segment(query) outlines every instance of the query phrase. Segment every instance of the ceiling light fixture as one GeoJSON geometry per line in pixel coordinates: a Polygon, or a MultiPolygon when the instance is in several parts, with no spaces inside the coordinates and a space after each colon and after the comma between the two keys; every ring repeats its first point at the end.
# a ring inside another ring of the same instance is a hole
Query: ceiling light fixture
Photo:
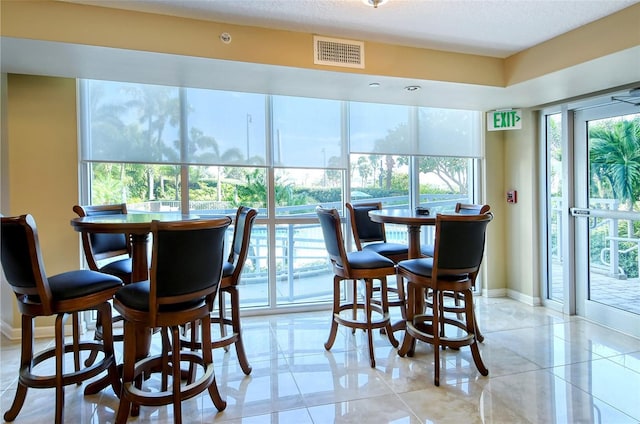
{"type": "Polygon", "coordinates": [[[364,4],[369,5],[367,6],[372,6],[375,8],[376,8],[381,5],[385,4],[388,0],[362,0],[364,4]]]}

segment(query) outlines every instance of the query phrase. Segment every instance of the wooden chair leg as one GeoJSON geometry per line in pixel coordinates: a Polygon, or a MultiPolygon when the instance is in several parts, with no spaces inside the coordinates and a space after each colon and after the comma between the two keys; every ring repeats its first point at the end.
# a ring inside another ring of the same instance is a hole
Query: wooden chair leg
{"type": "MultiPolygon", "coordinates": [[[[98,313],[102,320],[103,331],[102,336],[102,341],[105,357],[111,356],[113,360],[107,371],[107,376],[114,392],[118,396],[121,392],[121,380],[119,377],[120,372],[116,363],[112,325],[111,305],[110,303],[106,303],[98,308],[98,313]]],[[[91,389],[88,385],[86,389],[91,389]]],[[[88,393],[85,389],[85,395],[88,393]]]]}
{"type": "Polygon", "coordinates": [[[366,328],[365,330],[367,334],[370,362],[371,367],[375,369],[375,360],[373,340],[372,312],[371,305],[373,294],[373,281],[368,279],[365,282],[365,291],[364,308],[366,324],[366,328]]]}
{"type": "Polygon", "coordinates": [[[416,312],[414,306],[415,305],[416,289],[413,283],[409,282],[407,288],[407,315],[406,319],[407,323],[405,330],[403,341],[398,353],[401,357],[408,356],[410,357],[413,356],[413,351],[415,344],[415,339],[410,333],[410,328],[413,322],[414,317],[416,312]]]}
{"type": "MultiPolygon", "coordinates": [[[[352,313],[352,318],[354,321],[357,320],[358,308],[358,284],[356,280],[351,280],[352,288],[352,296],[353,300],[352,313]]],[[[355,328],[356,327],[352,328],[352,333],[355,334],[356,330],[355,328]]]]}
{"type": "Polygon", "coordinates": [[[127,386],[134,384],[134,369],[136,358],[136,353],[135,349],[136,343],[136,329],[134,324],[125,321],[124,326],[124,334],[123,353],[124,351],[122,378],[122,387],[120,395],[120,401],[115,421],[116,424],[125,424],[129,416],[131,409],[131,402],[128,398],[127,393],[127,386]]]}
{"type": "Polygon", "coordinates": [[[400,307],[401,314],[402,320],[406,320],[407,316],[406,311],[406,294],[404,288],[404,280],[402,276],[398,274],[397,276],[396,274],[397,292],[398,298],[402,301],[400,307]]]}
{"type": "Polygon", "coordinates": [[[465,311],[467,327],[467,332],[474,335],[473,343],[470,346],[474,362],[480,374],[484,376],[488,375],[488,370],[484,364],[480,355],[476,333],[477,325],[475,322],[475,317],[474,308],[471,290],[469,290],[464,292],[465,311]]]}
{"type": "Polygon", "coordinates": [[[333,311],[331,319],[331,327],[329,336],[327,342],[325,342],[324,346],[326,350],[330,350],[334,343],[337,335],[338,324],[335,318],[335,315],[340,313],[340,278],[336,276],[334,278],[333,301],[333,311]]]}
{"type": "Polygon", "coordinates": [[[440,307],[441,295],[439,291],[434,289],[433,292],[432,303],[433,301],[433,319],[432,323],[433,331],[433,339],[434,361],[434,384],[439,387],[440,367],[440,317],[441,309],[440,307]]]}
{"type": "MultiPolygon", "coordinates": [[[[173,404],[174,424],[182,424],[182,411],[181,407],[182,403],[181,384],[182,371],[181,370],[181,365],[180,330],[178,325],[171,327],[172,338],[171,361],[172,378],[173,400],[173,404]]],[[[163,376],[166,374],[164,371],[163,376]]]]}
{"type": "MultiPolygon", "coordinates": [[[[221,338],[225,338],[227,334],[225,322],[226,311],[225,304],[225,298],[224,294],[227,292],[228,288],[219,291],[218,302],[219,325],[221,338]]],[[[225,352],[229,350],[229,346],[227,344],[224,348],[225,352]]]]}
{"type": "Polygon", "coordinates": [[[240,306],[238,288],[234,286],[229,290],[231,302],[232,325],[233,331],[236,335],[237,339],[235,343],[236,352],[240,366],[245,375],[249,375],[252,369],[248,361],[243,343],[240,316],[240,306]]]}
{"type": "MultiPolygon", "coordinates": [[[[80,312],[75,312],[71,314],[72,324],[72,339],[74,363],[74,368],[77,373],[80,369],[80,351],[79,347],[80,339],[80,312]]],[[[78,382],[77,384],[79,385],[82,383],[78,382]]]]}
{"type": "MultiPolygon", "coordinates": [[[[221,411],[225,409],[227,404],[225,400],[222,399],[217,384],[215,374],[212,382],[208,388],[209,395],[217,410],[221,411]]],[[[211,345],[211,338],[210,317],[205,317],[202,322],[201,330],[203,345],[211,345]]],[[[203,349],[202,353],[203,357],[203,362],[206,364],[213,364],[212,349],[203,349]]]]}
{"type": "MultiPolygon", "coordinates": [[[[162,352],[161,367],[164,371],[169,369],[169,358],[172,348],[166,328],[160,329],[161,337],[162,352]]],[[[165,372],[161,372],[161,390],[165,392],[168,388],[168,374],[165,372]]]]}
{"type": "MultiPolygon", "coordinates": [[[[383,315],[389,316],[389,301],[388,296],[389,292],[386,278],[381,278],[381,306],[383,315]]],[[[398,347],[399,343],[395,337],[392,324],[390,320],[389,321],[384,328],[388,338],[390,342],[393,347],[398,347]]]]}
{"type": "Polygon", "coordinates": [[[64,366],[64,324],[66,320],[64,314],[61,314],[56,317],[55,324],[55,364],[56,362],[55,381],[56,403],[55,410],[55,424],[62,424],[63,420],[64,400],[64,388],[63,384],[64,366]]]}
{"type": "MultiPolygon", "coordinates": [[[[30,373],[32,368],[33,350],[33,318],[22,314],[21,321],[22,321],[21,342],[21,351],[20,370],[26,370],[26,372],[30,373]]],[[[19,378],[15,397],[9,410],[6,411],[4,415],[4,420],[8,422],[14,421],[24,404],[27,394],[28,388],[19,378]]]]}

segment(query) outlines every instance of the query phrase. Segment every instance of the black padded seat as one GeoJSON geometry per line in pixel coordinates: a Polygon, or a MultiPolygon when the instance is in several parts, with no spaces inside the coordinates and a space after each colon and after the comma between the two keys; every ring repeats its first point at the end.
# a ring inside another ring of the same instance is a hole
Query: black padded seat
{"type": "Polygon", "coordinates": [[[122,259],[115,260],[103,266],[100,270],[101,272],[106,273],[113,275],[120,276],[130,279],[132,274],[132,262],[131,258],[126,258],[122,259]]]}
{"type": "Polygon", "coordinates": [[[363,251],[371,251],[384,256],[389,257],[395,257],[400,256],[407,255],[408,250],[408,246],[405,244],[394,243],[388,242],[382,243],[374,243],[363,246],[363,251]]]}
{"type": "MultiPolygon", "coordinates": [[[[402,267],[409,272],[426,277],[431,277],[433,272],[434,260],[432,256],[428,258],[424,258],[410,259],[402,262],[402,267]]],[[[457,281],[468,277],[468,273],[459,273],[461,274],[441,275],[439,278],[443,280],[457,281]]]]}
{"type": "Polygon", "coordinates": [[[54,302],[82,297],[91,295],[95,293],[120,287],[122,284],[122,280],[114,276],[98,272],[87,270],[75,270],[48,277],[52,298],[54,302]]]}
{"type": "Polygon", "coordinates": [[[388,258],[372,251],[366,251],[358,251],[348,252],[346,255],[348,261],[351,268],[358,269],[367,269],[386,268],[394,266],[394,262],[388,258]]]}

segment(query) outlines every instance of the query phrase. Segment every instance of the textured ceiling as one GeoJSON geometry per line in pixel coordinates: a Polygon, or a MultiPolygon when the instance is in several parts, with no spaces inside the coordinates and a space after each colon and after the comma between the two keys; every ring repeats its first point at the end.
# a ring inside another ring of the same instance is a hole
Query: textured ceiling
{"type": "Polygon", "coordinates": [[[504,58],[639,2],[640,0],[391,0],[376,9],[363,4],[362,0],[70,0],[73,2],[231,23],[281,29],[363,40],[491,56],[504,58]]]}

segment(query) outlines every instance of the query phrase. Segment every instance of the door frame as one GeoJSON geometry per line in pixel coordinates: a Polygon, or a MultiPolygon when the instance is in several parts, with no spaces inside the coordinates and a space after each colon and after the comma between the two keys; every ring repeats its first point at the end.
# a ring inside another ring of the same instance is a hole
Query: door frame
{"type": "MultiPolygon", "coordinates": [[[[617,93],[611,93],[606,96],[549,107],[541,110],[539,114],[541,147],[541,204],[545,205],[541,229],[541,245],[543,265],[547,271],[541,288],[542,300],[544,305],[571,315],[576,315],[640,338],[640,315],[614,308],[588,299],[589,269],[589,220],[586,216],[589,212],[589,181],[587,128],[586,121],[639,113],[639,109],[629,104],[612,101],[612,96],[617,93]],[[548,229],[549,216],[548,179],[547,116],[561,113],[562,129],[562,229],[560,234],[563,254],[563,268],[562,273],[563,297],[561,301],[550,299],[549,285],[552,281],[548,229]]],[[[598,215],[600,211],[594,210],[592,217],[598,215]]]]}

